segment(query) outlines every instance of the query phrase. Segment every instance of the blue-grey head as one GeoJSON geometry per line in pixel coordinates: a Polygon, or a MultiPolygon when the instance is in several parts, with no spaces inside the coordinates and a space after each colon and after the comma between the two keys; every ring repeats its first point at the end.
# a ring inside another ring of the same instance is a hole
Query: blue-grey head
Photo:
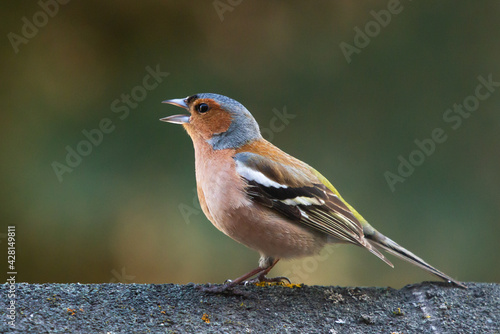
{"type": "Polygon", "coordinates": [[[187,109],[190,115],[175,115],[163,118],[160,120],[167,122],[178,124],[182,124],[194,141],[199,138],[207,142],[216,150],[240,147],[245,144],[262,138],[258,124],[248,110],[240,103],[232,99],[225,96],[211,93],[202,93],[183,98],[163,101],[163,103],[167,103],[187,109]]]}

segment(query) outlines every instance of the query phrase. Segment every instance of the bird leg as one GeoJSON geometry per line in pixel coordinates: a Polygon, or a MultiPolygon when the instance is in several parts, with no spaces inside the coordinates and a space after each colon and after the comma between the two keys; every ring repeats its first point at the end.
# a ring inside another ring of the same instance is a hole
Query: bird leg
{"type": "Polygon", "coordinates": [[[217,286],[201,287],[199,289],[205,292],[220,293],[231,289],[235,286],[241,284],[249,284],[261,282],[280,282],[284,280],[288,281],[290,284],[290,280],[286,277],[282,277],[268,278],[266,276],[268,272],[272,269],[279,260],[280,259],[276,259],[268,257],[261,257],[259,263],[259,267],[233,280],[228,280],[225,284],[217,286]],[[256,278],[249,280],[248,279],[256,275],[258,275],[256,278]]]}
{"type": "Polygon", "coordinates": [[[275,283],[276,282],[281,282],[285,280],[290,284],[292,282],[288,278],[284,276],[280,276],[271,278],[266,277],[266,276],[271,269],[276,265],[279,260],[279,259],[274,260],[273,258],[269,258],[271,264],[260,272],[256,278],[249,280],[244,282],[244,284],[251,284],[263,282],[275,283]]]}

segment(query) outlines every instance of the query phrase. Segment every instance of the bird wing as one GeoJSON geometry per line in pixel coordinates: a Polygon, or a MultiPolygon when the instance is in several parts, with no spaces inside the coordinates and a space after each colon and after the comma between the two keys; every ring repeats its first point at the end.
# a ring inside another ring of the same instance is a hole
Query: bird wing
{"type": "Polygon", "coordinates": [[[252,200],[281,214],[292,221],[309,227],[322,232],[340,241],[355,244],[366,248],[387,263],[392,266],[388,260],[364,238],[362,225],[349,205],[345,203],[333,186],[320,174],[308,165],[288,155],[286,159],[293,159],[294,168],[289,164],[284,164],[276,161],[269,157],[250,152],[241,152],[234,155],[236,171],[247,183],[246,192],[252,200]]]}

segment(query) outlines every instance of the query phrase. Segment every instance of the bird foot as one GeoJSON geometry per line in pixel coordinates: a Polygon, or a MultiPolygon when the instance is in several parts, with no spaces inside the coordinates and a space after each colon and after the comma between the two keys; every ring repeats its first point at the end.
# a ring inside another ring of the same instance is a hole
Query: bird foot
{"type": "Polygon", "coordinates": [[[227,280],[223,285],[219,285],[204,287],[202,286],[196,287],[200,290],[204,292],[215,293],[219,293],[230,292],[234,294],[242,294],[233,290],[234,287],[241,284],[247,285],[249,284],[262,283],[264,284],[269,283],[284,284],[284,280],[291,284],[291,281],[286,277],[280,276],[282,277],[269,278],[265,276],[274,266],[280,259],[275,260],[272,258],[266,258],[267,262],[267,266],[265,268],[259,267],[242,276],[241,276],[234,280],[227,280]],[[246,280],[256,275],[257,275],[255,279],[246,280]]]}
{"type": "Polygon", "coordinates": [[[259,275],[259,276],[253,279],[245,281],[244,284],[246,285],[250,284],[269,283],[279,283],[277,284],[285,283],[285,281],[289,283],[287,284],[291,284],[291,283],[290,279],[284,276],[269,278],[264,275],[259,275]]]}

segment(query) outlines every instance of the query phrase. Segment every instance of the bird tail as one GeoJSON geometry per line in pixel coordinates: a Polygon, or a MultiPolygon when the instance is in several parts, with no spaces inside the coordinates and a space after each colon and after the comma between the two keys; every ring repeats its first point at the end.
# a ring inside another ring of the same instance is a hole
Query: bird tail
{"type": "Polygon", "coordinates": [[[408,250],[404,248],[392,240],[375,230],[369,229],[370,231],[365,230],[365,237],[368,242],[375,248],[379,247],[391,254],[415,265],[435,275],[444,280],[452,283],[462,288],[466,288],[466,286],[440,271],[427,263],[422,259],[408,250]]]}

